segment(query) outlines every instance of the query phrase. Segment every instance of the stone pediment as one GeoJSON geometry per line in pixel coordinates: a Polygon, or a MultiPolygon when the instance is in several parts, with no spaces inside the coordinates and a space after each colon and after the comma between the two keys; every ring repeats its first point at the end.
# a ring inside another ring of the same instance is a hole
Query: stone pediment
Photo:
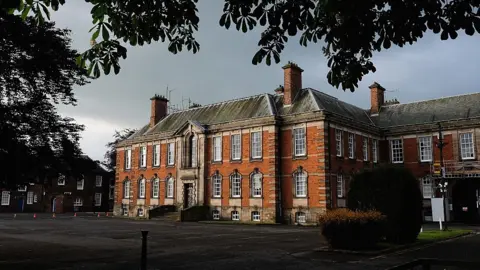
{"type": "Polygon", "coordinates": [[[205,126],[198,122],[193,120],[188,120],[175,131],[174,136],[183,135],[193,132],[198,134],[203,133],[205,133],[206,129],[205,126]]]}

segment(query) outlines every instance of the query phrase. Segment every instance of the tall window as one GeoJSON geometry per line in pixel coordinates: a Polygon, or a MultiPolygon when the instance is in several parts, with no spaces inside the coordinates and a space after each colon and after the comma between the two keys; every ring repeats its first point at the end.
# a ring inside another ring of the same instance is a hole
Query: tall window
{"type": "Polygon", "coordinates": [[[160,144],[157,144],[153,146],[153,166],[157,167],[160,166],[160,156],[161,158],[160,144]]]}
{"type": "Polygon", "coordinates": [[[141,146],[140,149],[140,160],[139,164],[140,162],[140,167],[146,167],[147,161],[146,163],[147,151],[147,147],[145,146],[141,146]]]}
{"type": "Polygon", "coordinates": [[[155,178],[152,182],[152,197],[154,198],[158,198],[159,196],[160,180],[157,178],[155,178]]]}
{"type": "Polygon", "coordinates": [[[294,155],[297,156],[305,156],[306,154],[306,129],[304,128],[295,128],[294,130],[293,128],[293,133],[294,155]]]}
{"type": "Polygon", "coordinates": [[[166,197],[169,198],[173,198],[174,196],[174,178],[172,177],[168,177],[167,182],[167,188],[166,197]]]}
{"type": "Polygon", "coordinates": [[[425,137],[420,137],[418,138],[419,142],[419,147],[420,161],[423,162],[428,162],[432,161],[432,138],[431,136],[427,136],[425,137]]]}
{"type": "Polygon", "coordinates": [[[57,179],[57,184],[60,186],[64,186],[66,181],[66,177],[64,175],[60,174],[57,179]]]}
{"type": "Polygon", "coordinates": [[[235,134],[231,136],[231,159],[234,160],[241,160],[241,134],[235,134]]]}
{"type": "Polygon", "coordinates": [[[336,145],[336,152],[339,157],[343,156],[343,132],[340,130],[336,129],[335,131],[336,145]]]}
{"type": "Polygon", "coordinates": [[[378,141],[374,139],[373,141],[372,139],[372,158],[374,163],[377,163],[378,161],[378,141]]]}
{"type": "Polygon", "coordinates": [[[191,158],[190,162],[192,167],[197,167],[197,137],[193,135],[190,138],[190,145],[191,149],[190,154],[191,152],[191,158]]]}
{"type": "Polygon", "coordinates": [[[84,188],[84,179],[79,179],[81,180],[77,180],[77,190],[83,190],[84,188]]]}
{"type": "Polygon", "coordinates": [[[392,162],[395,163],[402,163],[403,161],[403,144],[401,139],[393,139],[395,140],[391,140],[391,152],[392,162]]]}
{"type": "Polygon", "coordinates": [[[262,158],[262,139],[261,132],[257,131],[259,132],[251,132],[251,158],[255,158],[254,159],[258,158],[262,158]]]}
{"type": "Polygon", "coordinates": [[[76,197],[74,201],[74,206],[77,207],[83,206],[83,199],[80,197],[76,197]]]}
{"type": "Polygon", "coordinates": [[[475,151],[474,146],[473,133],[462,133],[464,134],[460,134],[460,145],[461,157],[463,160],[474,159],[475,157],[475,151]]]}
{"type": "Polygon", "coordinates": [[[351,158],[351,159],[355,158],[355,135],[350,133],[349,135],[348,133],[348,148],[349,158],[351,158]]]}
{"type": "Polygon", "coordinates": [[[363,159],[364,161],[368,161],[368,138],[363,138],[363,159]]]}
{"type": "Polygon", "coordinates": [[[129,180],[125,180],[123,184],[123,189],[124,187],[123,192],[124,190],[123,194],[125,199],[131,198],[130,197],[130,182],[129,180]]]}
{"type": "Polygon", "coordinates": [[[222,159],[222,137],[218,136],[214,137],[213,138],[213,161],[221,161],[222,159]]]}
{"type": "Polygon", "coordinates": [[[131,160],[132,156],[131,153],[131,149],[127,149],[126,151],[125,149],[125,169],[131,169],[131,160]]]}
{"type": "Polygon", "coordinates": [[[32,191],[28,191],[30,192],[27,192],[27,204],[33,204],[33,200],[34,194],[32,191]]]}
{"type": "Polygon", "coordinates": [[[233,173],[230,177],[230,183],[231,197],[232,197],[236,198],[241,197],[241,175],[238,173],[233,173]]]}
{"type": "Polygon", "coordinates": [[[307,195],[307,177],[305,172],[301,171],[302,172],[297,172],[294,174],[295,192],[295,196],[298,197],[306,197],[307,195]]]}
{"type": "Polygon", "coordinates": [[[423,177],[425,178],[421,178],[422,188],[423,197],[426,198],[432,198],[433,193],[433,189],[432,180],[429,178],[427,177],[423,177]]]}
{"type": "Polygon", "coordinates": [[[174,142],[172,143],[168,143],[167,160],[167,164],[170,165],[174,165],[175,163],[174,158],[175,160],[175,144],[174,142]]]}
{"type": "Polygon", "coordinates": [[[251,196],[254,197],[261,197],[262,195],[262,174],[258,173],[253,173],[251,176],[251,181],[250,185],[251,189],[251,196]]]}
{"type": "Polygon", "coordinates": [[[344,180],[343,175],[339,174],[337,176],[337,183],[336,187],[337,191],[337,198],[343,198],[344,196],[344,180]]]}
{"type": "Polygon", "coordinates": [[[219,198],[220,197],[221,197],[222,178],[222,176],[218,174],[214,174],[212,178],[212,189],[213,197],[219,198]]]}
{"type": "Polygon", "coordinates": [[[1,205],[9,205],[10,203],[10,192],[8,191],[2,191],[1,201],[1,205]]]}
{"type": "Polygon", "coordinates": [[[139,198],[145,198],[146,186],[146,181],[144,178],[140,180],[138,185],[139,191],[139,198]]]}
{"type": "Polygon", "coordinates": [[[101,206],[102,204],[102,193],[95,193],[95,206],[101,206]]]}
{"type": "Polygon", "coordinates": [[[96,175],[96,181],[95,183],[96,187],[102,187],[103,177],[100,175],[96,175]]]}

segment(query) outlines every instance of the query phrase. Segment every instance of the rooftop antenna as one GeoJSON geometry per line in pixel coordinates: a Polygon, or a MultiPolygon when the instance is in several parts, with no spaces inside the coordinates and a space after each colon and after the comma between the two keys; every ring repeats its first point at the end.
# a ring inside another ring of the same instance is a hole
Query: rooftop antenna
{"type": "Polygon", "coordinates": [[[169,87],[167,84],[166,93],[166,97],[169,101],[171,97],[171,92],[177,89],[173,88],[175,89],[169,89],[169,87]]]}
{"type": "Polygon", "coordinates": [[[191,99],[189,98],[183,98],[183,95],[182,97],[182,108],[185,109],[184,102],[184,101],[188,101],[188,108],[186,109],[189,109],[191,105],[191,99]]]}

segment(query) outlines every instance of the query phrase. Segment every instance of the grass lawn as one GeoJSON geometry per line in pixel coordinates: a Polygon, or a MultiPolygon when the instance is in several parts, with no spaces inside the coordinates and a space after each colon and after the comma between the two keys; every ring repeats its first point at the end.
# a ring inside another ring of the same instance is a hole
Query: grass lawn
{"type": "Polygon", "coordinates": [[[442,230],[430,230],[421,232],[418,237],[418,241],[426,242],[430,242],[442,240],[462,235],[467,234],[472,232],[472,230],[471,230],[452,229],[454,230],[440,231],[442,230]]]}

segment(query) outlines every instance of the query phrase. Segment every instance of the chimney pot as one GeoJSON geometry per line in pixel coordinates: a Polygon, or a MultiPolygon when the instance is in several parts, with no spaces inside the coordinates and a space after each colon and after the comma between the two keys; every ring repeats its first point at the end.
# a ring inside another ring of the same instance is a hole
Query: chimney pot
{"type": "Polygon", "coordinates": [[[159,95],[155,94],[151,99],[150,97],[151,103],[151,114],[149,126],[151,128],[155,126],[160,120],[166,116],[167,116],[168,108],[168,99],[161,95],[159,95]]]}
{"type": "Polygon", "coordinates": [[[302,74],[303,70],[295,63],[289,61],[286,65],[282,67],[284,70],[284,105],[292,105],[297,94],[302,88],[302,74]]]}
{"type": "Polygon", "coordinates": [[[384,94],[385,90],[379,83],[375,82],[373,84],[369,86],[370,90],[371,98],[371,106],[370,113],[373,114],[378,114],[380,110],[380,109],[385,103],[385,98],[384,94]]]}

